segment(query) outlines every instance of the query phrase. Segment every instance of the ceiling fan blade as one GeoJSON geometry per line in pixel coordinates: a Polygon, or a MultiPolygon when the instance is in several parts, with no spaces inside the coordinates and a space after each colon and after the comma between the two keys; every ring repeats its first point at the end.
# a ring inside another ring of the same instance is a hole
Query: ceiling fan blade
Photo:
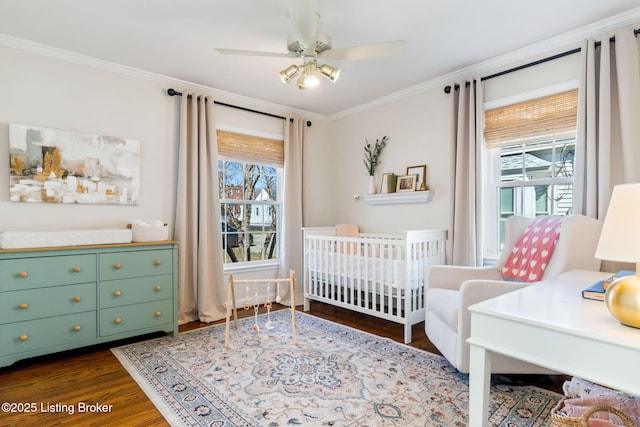
{"type": "Polygon", "coordinates": [[[346,60],[369,59],[394,57],[403,55],[405,50],[405,40],[396,41],[381,43],[357,46],[345,48],[331,49],[321,53],[319,56],[324,59],[333,60],[346,60]]]}
{"type": "Polygon", "coordinates": [[[229,55],[252,56],[275,57],[282,57],[295,58],[299,56],[295,53],[289,52],[285,53],[271,52],[260,51],[240,50],[231,49],[215,48],[215,50],[222,54],[229,55]]]}
{"type": "Polygon", "coordinates": [[[303,49],[313,51],[315,47],[317,35],[318,21],[317,5],[316,0],[288,0],[289,11],[293,22],[294,30],[303,49]]]}

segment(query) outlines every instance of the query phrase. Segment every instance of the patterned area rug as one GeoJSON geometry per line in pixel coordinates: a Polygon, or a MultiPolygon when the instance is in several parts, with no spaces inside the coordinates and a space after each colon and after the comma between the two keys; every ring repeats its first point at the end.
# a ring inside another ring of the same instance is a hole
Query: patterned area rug
{"type": "MultiPolygon", "coordinates": [[[[176,337],[164,337],[116,348],[112,351],[172,426],[283,426],[288,425],[327,426],[465,426],[468,422],[468,376],[459,373],[442,357],[383,338],[299,312],[296,316],[298,345],[291,344],[290,310],[281,310],[271,314],[274,330],[266,331],[264,314],[259,317],[260,332],[253,331],[254,317],[239,319],[239,330],[231,328],[229,350],[224,350],[225,324],[217,325],[180,334],[176,337]]],[[[523,427],[551,425],[550,412],[561,396],[537,387],[491,384],[491,424],[495,426],[523,427]]]]}

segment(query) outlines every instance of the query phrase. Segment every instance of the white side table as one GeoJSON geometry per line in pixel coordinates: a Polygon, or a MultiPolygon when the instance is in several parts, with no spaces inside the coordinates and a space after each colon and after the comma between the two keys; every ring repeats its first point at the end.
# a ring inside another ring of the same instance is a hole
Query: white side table
{"type": "Polygon", "coordinates": [[[595,282],[609,277],[612,273],[574,270],[551,279],[471,306],[471,333],[468,341],[471,345],[470,384],[470,404],[469,408],[470,426],[488,426],[489,389],[491,373],[491,353],[500,353],[560,372],[590,380],[594,382],[640,396],[640,370],[637,365],[640,360],[640,330],[622,325],[610,315],[603,302],[583,299],[580,291],[595,282]]]}

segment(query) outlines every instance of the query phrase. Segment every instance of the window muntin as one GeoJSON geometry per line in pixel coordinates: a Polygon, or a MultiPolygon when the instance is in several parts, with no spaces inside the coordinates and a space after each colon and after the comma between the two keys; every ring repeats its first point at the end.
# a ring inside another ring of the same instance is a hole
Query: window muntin
{"type": "Polygon", "coordinates": [[[573,181],[575,146],[575,138],[571,137],[506,147],[489,150],[499,157],[500,172],[499,181],[495,188],[497,196],[497,246],[496,250],[501,252],[504,239],[504,224],[507,218],[514,215],[533,217],[545,215],[570,215],[572,211],[573,181]]]}
{"type": "Polygon", "coordinates": [[[225,160],[219,160],[218,165],[220,188],[221,216],[221,222],[225,264],[268,263],[279,258],[279,246],[278,242],[280,226],[281,210],[281,203],[278,199],[278,185],[282,171],[281,168],[265,165],[225,160]]]}

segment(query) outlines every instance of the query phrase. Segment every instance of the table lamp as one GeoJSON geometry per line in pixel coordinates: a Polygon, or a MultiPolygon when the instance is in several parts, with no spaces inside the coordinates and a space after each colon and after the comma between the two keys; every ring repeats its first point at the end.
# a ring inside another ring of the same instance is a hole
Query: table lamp
{"type": "Polygon", "coordinates": [[[612,195],[595,255],[596,258],[619,262],[636,263],[636,274],[620,278],[612,283],[607,289],[605,295],[605,303],[611,314],[624,325],[640,328],[640,182],[631,184],[622,184],[614,187],[612,195]]]}

